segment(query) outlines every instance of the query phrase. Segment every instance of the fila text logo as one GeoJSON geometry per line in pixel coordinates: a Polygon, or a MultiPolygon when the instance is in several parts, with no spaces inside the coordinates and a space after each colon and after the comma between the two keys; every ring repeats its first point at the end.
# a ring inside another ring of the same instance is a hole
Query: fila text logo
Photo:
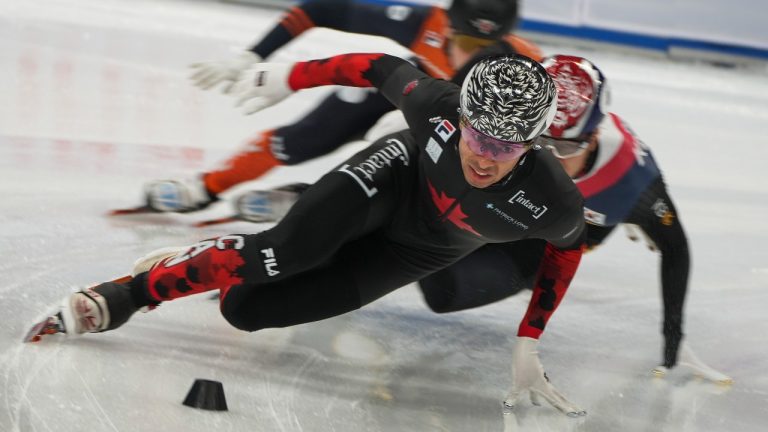
{"type": "Polygon", "coordinates": [[[267,248],[260,251],[265,257],[263,261],[264,265],[267,275],[271,277],[280,274],[280,273],[276,268],[278,264],[274,253],[273,248],[267,248]]]}
{"type": "Polygon", "coordinates": [[[517,203],[522,205],[533,213],[533,218],[538,219],[547,211],[547,207],[543,205],[536,205],[529,200],[530,199],[525,198],[525,193],[523,190],[519,190],[509,201],[511,203],[517,203]]]}

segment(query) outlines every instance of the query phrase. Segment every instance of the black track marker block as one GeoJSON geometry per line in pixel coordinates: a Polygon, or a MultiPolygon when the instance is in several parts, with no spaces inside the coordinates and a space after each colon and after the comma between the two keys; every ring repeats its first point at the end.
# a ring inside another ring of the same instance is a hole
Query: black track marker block
{"type": "Polygon", "coordinates": [[[206,410],[219,411],[227,411],[228,409],[222,383],[217,381],[201,379],[196,379],[183,402],[183,405],[206,410]]]}

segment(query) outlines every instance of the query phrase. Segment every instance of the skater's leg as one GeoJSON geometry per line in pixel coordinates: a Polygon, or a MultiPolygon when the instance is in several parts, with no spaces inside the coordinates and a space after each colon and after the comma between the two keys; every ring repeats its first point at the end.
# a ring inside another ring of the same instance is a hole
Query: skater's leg
{"type": "Polygon", "coordinates": [[[236,185],[259,178],[276,167],[283,165],[294,165],[326,154],[363,134],[384,113],[393,108],[381,94],[364,89],[344,89],[338,93],[353,91],[361,94],[357,101],[331,94],[313,110],[293,124],[262,132],[248,143],[243,149],[227,160],[219,168],[203,173],[196,178],[152,181],[145,185],[146,205],[152,210],[162,212],[190,212],[205,208],[217,200],[219,195],[236,185]]]}
{"type": "Polygon", "coordinates": [[[285,327],[325,319],[355,310],[378,299],[394,290],[417,280],[454,260],[447,256],[438,257],[430,256],[422,260],[405,259],[412,251],[405,252],[390,242],[381,232],[375,232],[344,246],[328,264],[279,282],[258,286],[240,285],[232,287],[221,300],[222,315],[234,326],[247,332],[266,328],[285,327]]]}
{"type": "Polygon", "coordinates": [[[149,302],[165,301],[214,289],[224,289],[236,285],[258,285],[279,281],[328,262],[342,245],[376,229],[386,223],[402,201],[400,188],[405,178],[411,179],[417,165],[410,162],[416,149],[403,145],[405,141],[390,137],[368,147],[349,159],[338,169],[328,174],[302,194],[301,198],[281,222],[271,229],[258,234],[225,236],[198,243],[183,253],[160,262],[150,271],[134,278],[133,288],[143,291],[149,302]],[[367,185],[354,175],[354,167],[370,165],[369,160],[380,161],[388,157],[389,163],[365,172],[367,185]]]}
{"type": "Polygon", "coordinates": [[[368,223],[370,202],[362,191],[349,179],[339,173],[330,173],[306,192],[281,222],[271,229],[257,234],[235,234],[202,241],[179,254],[161,261],[148,272],[138,275],[133,282],[134,287],[144,290],[149,300],[166,301],[215,289],[226,289],[230,286],[244,284],[263,284],[277,281],[317,266],[330,259],[345,242],[362,234],[368,223]]]}
{"type": "Polygon", "coordinates": [[[273,169],[284,164],[275,157],[271,150],[271,143],[276,140],[280,140],[280,128],[273,130],[269,130],[262,132],[247,143],[243,149],[223,163],[221,168],[202,173],[202,180],[207,191],[212,195],[217,196],[235,185],[261,177],[273,169]]]}
{"type": "Polygon", "coordinates": [[[513,295],[524,289],[531,289],[542,257],[545,242],[541,240],[526,240],[513,243],[488,244],[473,252],[456,263],[425,277],[418,282],[427,305],[435,312],[446,313],[469,309],[493,303],[513,295]]]}
{"type": "MultiPolygon", "coordinates": [[[[99,322],[90,323],[82,332],[111,330],[122,324],[139,308],[213,289],[221,289],[223,299],[231,287],[249,286],[256,290],[263,286],[289,279],[308,271],[329,265],[343,246],[387,224],[396,210],[409,196],[417,165],[411,162],[417,151],[413,145],[406,145],[406,131],[375,143],[355,155],[307,190],[281,223],[271,230],[251,235],[228,235],[204,241],[185,249],[157,251],[138,261],[136,267],[137,274],[129,281],[105,283],[92,288],[94,294],[82,292],[74,294],[88,300],[84,303],[68,301],[66,308],[76,313],[85,312],[83,319],[99,318],[99,322]],[[352,172],[357,168],[365,167],[365,182],[352,172]],[[117,318],[108,321],[106,313],[117,318]],[[88,312],[98,310],[100,317],[88,312]],[[388,163],[380,164],[385,158],[388,163]]],[[[362,300],[342,303],[354,305],[367,300],[358,296],[362,300]]],[[[400,285],[384,285],[388,291],[400,285]]],[[[427,273],[416,273],[419,278],[427,273]]]]}
{"type": "Polygon", "coordinates": [[[222,168],[204,173],[203,178],[207,190],[213,195],[217,195],[238,184],[261,177],[275,167],[283,165],[295,165],[324,155],[340,147],[364,132],[386,111],[393,108],[380,94],[364,89],[345,89],[346,92],[352,91],[361,93],[361,100],[353,102],[336,94],[329,95],[315,108],[295,123],[264,132],[248,143],[247,147],[224,163],[222,168]]]}

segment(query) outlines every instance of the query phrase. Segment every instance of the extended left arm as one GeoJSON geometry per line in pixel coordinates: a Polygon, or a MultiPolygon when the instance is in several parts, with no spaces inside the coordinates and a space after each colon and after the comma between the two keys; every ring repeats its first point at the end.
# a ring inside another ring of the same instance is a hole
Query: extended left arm
{"type": "Polygon", "coordinates": [[[415,87],[420,79],[430,79],[427,75],[403,59],[385,54],[377,53],[360,53],[339,55],[325,59],[291,63],[258,63],[242,74],[240,79],[235,86],[235,94],[238,98],[238,105],[245,105],[245,112],[249,114],[260,110],[278,102],[297,90],[329,85],[339,85],[357,87],[376,87],[397,108],[403,109],[403,96],[410,92],[405,87],[411,82],[415,87]]]}

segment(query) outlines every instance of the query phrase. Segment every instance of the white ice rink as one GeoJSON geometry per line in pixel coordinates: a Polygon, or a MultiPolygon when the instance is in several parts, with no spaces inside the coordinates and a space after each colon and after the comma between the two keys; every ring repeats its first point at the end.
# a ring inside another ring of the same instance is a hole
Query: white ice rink
{"type": "MultiPolygon", "coordinates": [[[[184,432],[541,431],[768,431],[768,134],[768,73],[764,70],[739,70],[564,47],[544,46],[546,53],[569,51],[592,58],[612,81],[614,108],[655,151],[689,237],[694,258],[685,325],[688,342],[705,362],[735,378],[730,388],[703,381],[680,369],[661,380],[648,373],[661,357],[658,257],[616,232],[604,246],[586,256],[566,298],[542,337],[540,355],[549,376],[561,391],[590,412],[584,420],[569,419],[549,406],[535,407],[527,401],[512,414],[502,415],[501,403],[510,382],[509,364],[516,328],[528,301],[525,295],[470,312],[438,316],[428,310],[414,287],[407,287],[362,310],[324,322],[250,334],[234,330],[219,316],[216,302],[200,296],[167,304],[149,314],[139,314],[118,331],[69,340],[57,336],[35,345],[19,342],[30,323],[75,286],[102,281],[128,272],[134,259],[150,250],[232,232],[253,232],[266,227],[241,223],[197,230],[191,224],[226,212],[225,203],[202,214],[157,216],[131,220],[108,219],[106,210],[139,203],[142,183],[153,178],[191,174],[223,160],[259,130],[291,121],[328,89],[303,92],[279,106],[247,118],[233,107],[231,98],[194,88],[187,80],[189,62],[226,58],[249,45],[272,25],[279,12],[210,2],[143,0],[2,0],[0,8],[0,432],[139,431],[184,432]],[[222,381],[230,411],[209,413],[180,404],[195,377],[222,381]]],[[[274,58],[282,60],[314,58],[347,51],[403,51],[378,39],[363,39],[326,31],[313,31],[274,58]]],[[[273,173],[255,186],[313,179],[363,143],[355,143],[332,158],[273,173]]]]}

